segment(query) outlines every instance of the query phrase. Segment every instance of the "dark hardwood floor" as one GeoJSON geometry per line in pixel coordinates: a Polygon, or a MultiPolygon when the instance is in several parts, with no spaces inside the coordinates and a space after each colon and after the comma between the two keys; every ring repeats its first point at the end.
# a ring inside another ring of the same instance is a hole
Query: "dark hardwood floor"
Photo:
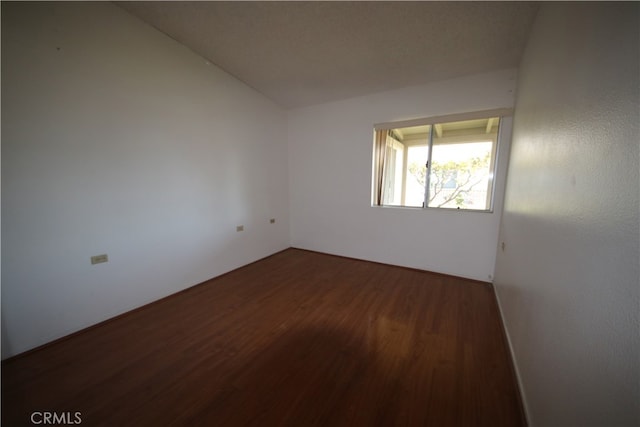
{"type": "Polygon", "coordinates": [[[73,420],[74,412],[79,412],[82,426],[521,426],[526,425],[492,287],[488,284],[436,274],[292,249],[287,250],[29,353],[5,361],[2,366],[2,426],[32,425],[29,418],[34,411],[65,413],[73,420]]]}

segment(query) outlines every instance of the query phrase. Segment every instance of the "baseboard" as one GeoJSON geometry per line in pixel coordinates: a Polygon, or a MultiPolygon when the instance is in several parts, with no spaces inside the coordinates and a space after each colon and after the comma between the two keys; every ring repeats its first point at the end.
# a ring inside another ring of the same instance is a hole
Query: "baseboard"
{"type": "Polygon", "coordinates": [[[486,285],[492,285],[492,282],[453,274],[445,273],[413,267],[406,266],[378,261],[373,261],[368,259],[342,255],[326,252],[315,250],[292,246],[291,249],[293,249],[315,253],[341,258],[353,260],[394,267],[398,268],[402,268],[414,271],[420,271],[436,275],[474,282],[486,285]]]}
{"type": "Polygon", "coordinates": [[[495,283],[493,287],[494,296],[496,301],[502,325],[503,340],[505,340],[511,356],[511,367],[517,383],[516,386],[518,389],[520,397],[521,408],[524,420],[526,426],[530,426],[529,411],[526,397],[516,358],[511,340],[506,323],[502,307],[495,283]]]}

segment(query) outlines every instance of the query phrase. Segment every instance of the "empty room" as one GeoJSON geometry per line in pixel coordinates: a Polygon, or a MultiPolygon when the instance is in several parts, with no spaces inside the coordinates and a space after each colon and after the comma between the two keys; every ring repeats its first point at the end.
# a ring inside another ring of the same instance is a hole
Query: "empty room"
{"type": "Polygon", "coordinates": [[[1,2],[1,250],[2,425],[171,426],[439,426],[629,427],[640,425],[640,9],[637,2],[253,2],[1,2]]]}

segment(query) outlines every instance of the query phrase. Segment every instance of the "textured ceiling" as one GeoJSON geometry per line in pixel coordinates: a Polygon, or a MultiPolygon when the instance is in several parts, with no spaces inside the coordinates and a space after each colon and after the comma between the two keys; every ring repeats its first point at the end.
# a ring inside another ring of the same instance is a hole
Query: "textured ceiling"
{"type": "Polygon", "coordinates": [[[120,6],[176,40],[286,108],[293,108],[456,77],[518,66],[537,7],[536,3],[513,2],[199,2],[168,1],[164,2],[117,2],[120,6]]]}

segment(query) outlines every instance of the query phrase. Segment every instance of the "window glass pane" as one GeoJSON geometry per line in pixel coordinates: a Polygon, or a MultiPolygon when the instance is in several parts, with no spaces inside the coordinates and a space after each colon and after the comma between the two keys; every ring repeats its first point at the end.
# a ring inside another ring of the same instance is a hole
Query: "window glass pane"
{"type": "Polygon", "coordinates": [[[425,199],[426,169],[426,162],[428,158],[428,145],[414,145],[407,148],[407,154],[406,189],[405,206],[409,206],[422,207],[425,199]]]}
{"type": "Polygon", "coordinates": [[[383,205],[417,207],[427,207],[482,210],[487,211],[492,209],[492,195],[499,124],[499,117],[459,121],[374,131],[373,205],[383,205]]]}
{"type": "Polygon", "coordinates": [[[402,176],[403,166],[404,146],[392,136],[387,139],[384,178],[383,204],[400,206],[402,203],[402,176]]]}
{"type": "Polygon", "coordinates": [[[491,195],[492,191],[498,123],[499,118],[491,118],[438,124],[434,125],[433,143],[429,174],[429,207],[487,210],[491,209],[491,195]]]}

